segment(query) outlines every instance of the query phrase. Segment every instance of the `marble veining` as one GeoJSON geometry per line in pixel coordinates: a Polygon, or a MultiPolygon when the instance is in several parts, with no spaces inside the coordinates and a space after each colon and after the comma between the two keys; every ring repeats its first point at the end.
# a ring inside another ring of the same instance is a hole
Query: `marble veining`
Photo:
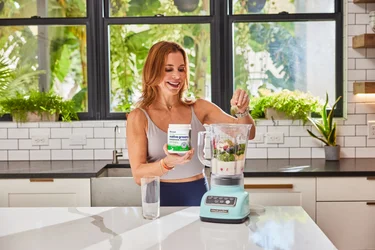
{"type": "Polygon", "coordinates": [[[252,212],[248,220],[242,224],[221,224],[201,222],[199,218],[199,207],[180,208],[176,207],[161,207],[161,218],[152,221],[143,219],[141,207],[122,207],[50,208],[0,208],[0,249],[14,250],[22,249],[55,250],[64,249],[73,250],[77,249],[98,250],[109,249],[113,250],[132,249],[162,250],[189,249],[236,250],[253,249],[284,250],[337,249],[301,207],[276,207],[266,207],[265,212],[256,213],[252,212]]]}

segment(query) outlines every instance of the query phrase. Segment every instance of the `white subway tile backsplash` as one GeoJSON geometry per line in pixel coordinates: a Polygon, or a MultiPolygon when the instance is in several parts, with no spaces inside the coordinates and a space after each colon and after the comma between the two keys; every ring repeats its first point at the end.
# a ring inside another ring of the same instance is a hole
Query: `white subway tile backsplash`
{"type": "Polygon", "coordinates": [[[246,158],[255,159],[266,159],[267,157],[267,150],[266,148],[262,149],[257,148],[253,148],[249,149],[248,147],[246,154],[246,158]]]}
{"type": "Polygon", "coordinates": [[[102,138],[98,139],[87,139],[86,141],[86,145],[83,146],[84,149],[103,149],[104,147],[104,139],[102,138]]]}
{"type": "Polygon", "coordinates": [[[290,158],[311,158],[311,148],[290,148],[290,158]]]}
{"type": "Polygon", "coordinates": [[[306,137],[302,137],[300,138],[301,142],[301,146],[302,148],[305,147],[321,147],[322,144],[323,143],[318,140],[310,136],[306,137]]]}
{"type": "Polygon", "coordinates": [[[355,126],[351,125],[352,126],[337,126],[337,135],[340,136],[354,136],[355,134],[355,126]]]}
{"type": "MultiPolygon", "coordinates": [[[[121,149],[127,148],[127,144],[126,139],[117,139],[116,142],[116,147],[118,150],[121,149]]],[[[112,149],[113,151],[114,147],[114,139],[105,139],[105,147],[103,148],[108,149],[112,149]]]]}
{"type": "Polygon", "coordinates": [[[70,139],[61,139],[61,148],[64,149],[81,149],[84,147],[81,145],[70,145],[70,139]]]}
{"type": "Polygon", "coordinates": [[[355,158],[355,148],[349,148],[341,147],[340,152],[340,157],[345,158],[355,158]]]}
{"type": "Polygon", "coordinates": [[[51,150],[51,160],[71,160],[73,159],[73,155],[72,150],[51,150]]]}
{"type": "Polygon", "coordinates": [[[357,115],[359,113],[364,114],[371,113],[375,113],[375,103],[357,103],[356,106],[356,111],[357,115]]]}
{"type": "Polygon", "coordinates": [[[367,136],[368,132],[367,127],[367,125],[357,125],[355,129],[356,129],[356,131],[355,135],[358,136],[367,136]]]}
{"type": "Polygon", "coordinates": [[[304,136],[308,135],[307,129],[311,130],[312,128],[312,126],[310,125],[307,125],[303,126],[290,126],[289,129],[290,130],[289,134],[291,137],[296,136],[304,136]]]}
{"type": "Polygon", "coordinates": [[[6,139],[7,137],[7,129],[0,129],[0,138],[2,139],[6,139]]]}
{"type": "MultiPolygon", "coordinates": [[[[366,137],[364,136],[346,136],[345,139],[345,147],[365,147],[366,145],[366,137]]],[[[342,143],[341,145],[343,145],[342,143]]]]}
{"type": "Polygon", "coordinates": [[[356,59],[356,69],[367,69],[371,68],[370,69],[375,67],[375,61],[372,59],[356,59]]]}
{"type": "Polygon", "coordinates": [[[73,121],[71,122],[62,122],[61,124],[61,128],[81,128],[83,126],[82,123],[83,122],[77,121],[73,121]]]}
{"type": "Polygon", "coordinates": [[[114,138],[114,128],[94,128],[94,137],[97,138],[114,138]]]}
{"type": "Polygon", "coordinates": [[[268,148],[267,150],[268,158],[289,158],[289,148],[268,148]]]}
{"type": "Polygon", "coordinates": [[[29,139],[30,138],[37,136],[48,136],[49,139],[50,137],[50,133],[51,135],[50,130],[51,132],[50,128],[31,128],[30,130],[29,128],[30,135],[29,139]]]}
{"type": "Polygon", "coordinates": [[[30,138],[29,137],[29,129],[23,128],[21,129],[12,128],[8,129],[8,138],[11,139],[30,138]]]}
{"type": "Polygon", "coordinates": [[[94,150],[73,150],[73,160],[87,160],[94,159],[94,150]]]}
{"type": "Polygon", "coordinates": [[[268,126],[268,131],[266,132],[272,132],[270,133],[276,132],[285,134],[283,135],[285,136],[289,136],[289,126],[268,126]]]}
{"type": "Polygon", "coordinates": [[[366,115],[357,114],[355,115],[347,115],[347,120],[345,121],[345,125],[362,125],[366,124],[366,115]]]}
{"type": "Polygon", "coordinates": [[[115,128],[113,127],[117,126],[121,129],[125,129],[126,124],[125,120],[121,121],[104,121],[104,127],[109,128],[107,127],[111,128],[115,128]]]}
{"type": "Polygon", "coordinates": [[[102,121],[84,121],[86,122],[82,122],[84,123],[82,124],[84,128],[89,128],[100,127],[104,127],[104,124],[103,126],[104,122],[102,121]]]}
{"type": "Polygon", "coordinates": [[[349,70],[353,70],[356,69],[355,66],[355,59],[348,59],[348,66],[347,66],[349,70]]]}
{"type": "Polygon", "coordinates": [[[279,147],[287,147],[291,148],[300,147],[300,137],[284,137],[284,144],[279,144],[279,147]]]}
{"type": "Polygon", "coordinates": [[[32,139],[19,139],[18,142],[18,149],[36,149],[36,150],[40,149],[40,146],[36,146],[32,145],[32,139]]]}
{"type": "Polygon", "coordinates": [[[39,123],[35,122],[31,122],[29,123],[16,123],[18,128],[37,128],[39,125],[39,123]]]}
{"type": "Polygon", "coordinates": [[[375,49],[373,48],[367,48],[366,51],[366,57],[369,58],[375,58],[375,49]]]}
{"type": "Polygon", "coordinates": [[[51,154],[50,150],[30,150],[30,160],[34,161],[39,160],[51,160],[51,154]]]}
{"type": "Polygon", "coordinates": [[[350,1],[347,5],[348,13],[366,13],[366,5],[364,3],[360,4],[355,4],[351,2],[350,1]]]}
{"type": "Polygon", "coordinates": [[[325,154],[324,149],[323,147],[319,148],[312,148],[312,158],[325,158],[325,154]]]}
{"type": "Polygon", "coordinates": [[[49,145],[44,146],[40,146],[42,150],[43,149],[61,149],[62,147],[62,140],[60,139],[49,139],[49,145]]]}
{"type": "Polygon", "coordinates": [[[14,149],[18,149],[18,140],[12,139],[0,139],[0,150],[7,150],[14,149]]]}
{"type": "Polygon", "coordinates": [[[8,153],[8,160],[11,161],[26,161],[30,160],[30,157],[29,150],[9,150],[8,153]]]}
{"type": "Polygon", "coordinates": [[[366,12],[366,14],[356,14],[355,17],[355,24],[363,24],[367,25],[369,22],[369,16],[366,12]]]}
{"type": "Polygon", "coordinates": [[[347,16],[347,20],[348,24],[354,25],[355,23],[356,25],[356,14],[348,14],[347,16]]]}
{"type": "Polygon", "coordinates": [[[367,69],[366,72],[366,80],[370,81],[374,81],[375,79],[375,70],[372,70],[372,67],[371,69],[367,69]]]}
{"type": "Polygon", "coordinates": [[[375,158],[375,146],[374,148],[370,147],[372,148],[356,148],[355,151],[355,157],[358,158],[375,158]]]}
{"type": "Polygon", "coordinates": [[[43,122],[39,123],[39,128],[57,128],[61,127],[61,122],[43,122]]]}
{"type": "Polygon", "coordinates": [[[350,104],[347,104],[347,113],[350,114],[354,114],[356,113],[355,108],[356,108],[356,104],[352,103],[348,103],[350,104]]]}
{"type": "Polygon", "coordinates": [[[366,80],[366,70],[348,70],[348,80],[354,81],[358,80],[356,81],[366,80]]]}
{"type": "Polygon", "coordinates": [[[375,4],[373,3],[367,3],[366,6],[366,13],[370,13],[368,12],[373,11],[375,10],[375,4]]]}
{"type": "Polygon", "coordinates": [[[112,158],[112,150],[95,149],[94,152],[94,159],[97,160],[111,160],[112,158]]]}
{"type": "Polygon", "coordinates": [[[72,133],[72,129],[70,128],[51,128],[51,138],[70,138],[70,137],[72,133]]]}
{"type": "Polygon", "coordinates": [[[77,134],[78,135],[86,135],[86,138],[93,138],[94,136],[94,129],[92,128],[73,128],[73,135],[77,134]]]}
{"type": "Polygon", "coordinates": [[[0,122],[0,128],[17,128],[17,123],[13,122],[0,122]]]}
{"type": "Polygon", "coordinates": [[[0,161],[8,161],[8,152],[5,150],[0,150],[0,161]]]}

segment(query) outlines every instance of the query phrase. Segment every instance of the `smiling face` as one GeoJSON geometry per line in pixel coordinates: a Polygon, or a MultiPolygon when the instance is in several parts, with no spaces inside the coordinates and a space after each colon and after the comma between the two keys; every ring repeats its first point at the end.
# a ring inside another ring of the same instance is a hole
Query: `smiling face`
{"type": "Polygon", "coordinates": [[[161,82],[159,85],[162,91],[167,91],[172,94],[177,94],[181,91],[180,90],[184,88],[184,84],[186,83],[186,67],[183,56],[180,52],[175,52],[167,55],[165,63],[164,73],[164,77],[163,77],[161,82]]]}

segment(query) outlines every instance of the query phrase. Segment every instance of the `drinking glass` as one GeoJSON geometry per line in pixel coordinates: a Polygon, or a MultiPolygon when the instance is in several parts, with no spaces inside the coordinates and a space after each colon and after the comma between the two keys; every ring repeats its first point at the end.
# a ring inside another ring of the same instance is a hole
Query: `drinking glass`
{"type": "Polygon", "coordinates": [[[160,215],[160,177],[158,176],[150,176],[146,177],[142,177],[141,179],[141,183],[142,205],[142,213],[144,218],[146,219],[150,219],[152,220],[158,218],[160,215]]]}

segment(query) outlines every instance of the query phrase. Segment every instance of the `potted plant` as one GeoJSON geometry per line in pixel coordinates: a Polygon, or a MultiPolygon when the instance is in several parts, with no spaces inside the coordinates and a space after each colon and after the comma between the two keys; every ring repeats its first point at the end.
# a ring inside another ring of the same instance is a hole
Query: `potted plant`
{"type": "Polygon", "coordinates": [[[311,94],[302,92],[297,90],[294,91],[285,90],[276,93],[264,94],[259,97],[252,98],[250,102],[251,116],[256,119],[258,118],[277,119],[275,120],[281,119],[302,120],[304,125],[308,120],[308,118],[313,111],[319,113],[322,108],[322,106],[320,98],[312,96],[311,94]]]}
{"type": "Polygon", "coordinates": [[[27,95],[22,94],[18,92],[12,97],[7,97],[0,100],[0,116],[1,116],[7,113],[11,114],[14,121],[21,122],[26,122],[49,121],[57,121],[61,114],[62,121],[70,121],[74,119],[78,119],[74,101],[71,100],[65,101],[59,96],[53,93],[49,92],[39,92],[33,90],[27,95]]]}
{"type": "Polygon", "coordinates": [[[340,145],[336,145],[336,124],[333,120],[333,116],[335,108],[338,102],[341,98],[341,95],[337,98],[328,115],[327,114],[326,109],[328,105],[328,94],[326,94],[326,100],[323,108],[320,113],[321,115],[321,119],[308,118],[310,122],[314,125],[317,130],[321,135],[320,137],[316,135],[311,131],[307,128],[307,132],[313,137],[323,142],[324,143],[325,155],[326,160],[340,160],[340,145]]]}

